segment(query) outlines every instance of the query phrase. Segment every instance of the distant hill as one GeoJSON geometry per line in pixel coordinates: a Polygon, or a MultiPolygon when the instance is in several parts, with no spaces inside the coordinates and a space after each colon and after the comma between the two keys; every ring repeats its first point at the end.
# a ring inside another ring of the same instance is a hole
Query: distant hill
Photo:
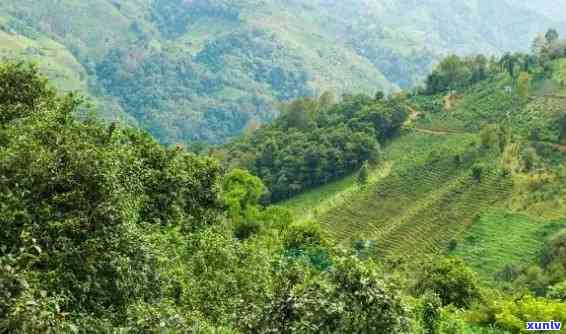
{"type": "Polygon", "coordinates": [[[551,16],[555,1],[537,1],[537,6],[521,1],[381,0],[291,0],[282,2],[271,0],[102,0],[83,2],[64,0],[4,0],[0,5],[0,55],[11,58],[34,59],[64,90],[81,90],[94,98],[104,118],[120,119],[148,130],[165,143],[198,141],[221,142],[240,133],[252,124],[271,121],[276,114],[275,102],[304,96],[319,95],[324,91],[373,93],[378,90],[389,92],[416,85],[441,57],[451,52],[496,54],[506,50],[524,50],[535,35],[551,26],[564,28],[559,16],[551,16]]]}

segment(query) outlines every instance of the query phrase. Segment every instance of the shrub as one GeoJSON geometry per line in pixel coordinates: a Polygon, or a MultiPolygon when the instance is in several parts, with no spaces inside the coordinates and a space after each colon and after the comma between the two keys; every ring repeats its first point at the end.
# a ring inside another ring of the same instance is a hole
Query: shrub
{"type": "Polygon", "coordinates": [[[555,299],[559,300],[563,302],[566,302],[566,280],[562,282],[554,285],[555,286],[550,287],[548,294],[547,293],[548,298],[555,299]]]}
{"type": "Polygon", "coordinates": [[[474,272],[464,264],[463,260],[448,258],[444,258],[435,261],[425,266],[420,274],[414,287],[414,291],[420,294],[424,294],[428,292],[436,293],[440,298],[443,305],[454,305],[458,307],[467,307],[480,297],[480,293],[478,281],[474,272]]]}
{"type": "Polygon", "coordinates": [[[236,223],[234,229],[234,234],[237,239],[241,240],[245,240],[261,232],[262,227],[260,223],[254,220],[245,219],[236,223]]]}
{"type": "Polygon", "coordinates": [[[481,182],[483,174],[485,169],[485,165],[480,163],[477,163],[472,166],[472,170],[471,173],[474,180],[479,183],[480,182],[481,182]]]}

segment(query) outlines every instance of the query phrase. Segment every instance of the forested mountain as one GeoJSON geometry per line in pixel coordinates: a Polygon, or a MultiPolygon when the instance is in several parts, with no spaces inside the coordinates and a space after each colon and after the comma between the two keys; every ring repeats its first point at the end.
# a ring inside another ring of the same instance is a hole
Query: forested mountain
{"type": "Polygon", "coordinates": [[[359,93],[390,92],[416,85],[440,58],[451,52],[496,54],[506,50],[525,50],[536,33],[549,27],[564,28],[563,18],[555,14],[564,8],[563,3],[548,0],[536,2],[476,0],[457,1],[445,0],[412,1],[408,0],[291,0],[287,1],[259,0],[99,0],[93,1],[47,0],[39,2],[30,0],[5,0],[0,3],[0,55],[12,58],[35,59],[49,76],[64,90],[80,90],[88,93],[100,107],[98,112],[106,118],[124,120],[148,130],[164,143],[197,141],[220,142],[255,124],[270,121],[278,113],[274,103],[304,96],[317,96],[328,90],[340,95],[346,92],[359,93]]]}

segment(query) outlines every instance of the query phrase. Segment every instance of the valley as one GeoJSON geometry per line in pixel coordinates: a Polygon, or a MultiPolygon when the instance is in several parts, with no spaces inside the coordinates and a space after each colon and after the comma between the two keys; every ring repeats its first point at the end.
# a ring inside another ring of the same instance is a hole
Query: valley
{"type": "Polygon", "coordinates": [[[392,92],[415,87],[441,58],[451,53],[463,54],[480,53],[499,55],[506,51],[524,51],[536,34],[551,26],[566,29],[566,22],[549,14],[549,8],[563,5],[547,0],[537,6],[509,1],[468,0],[464,2],[436,1],[315,1],[201,0],[187,2],[183,0],[102,0],[82,4],[67,0],[48,0],[38,3],[28,0],[5,0],[0,8],[0,58],[34,60],[61,89],[79,91],[88,95],[102,117],[111,121],[116,120],[144,128],[165,144],[222,143],[236,137],[252,124],[271,122],[277,115],[276,102],[317,95],[329,90],[339,96],[345,93],[374,93],[378,90],[392,92]],[[98,24],[99,17],[105,17],[105,24],[98,24]]]}
{"type": "Polygon", "coordinates": [[[49,0],[6,0],[0,3],[0,333],[189,333],[232,334],[249,333],[504,334],[527,333],[533,325],[566,325],[566,46],[563,1],[412,0],[288,0],[101,0],[93,1],[49,0]]]}

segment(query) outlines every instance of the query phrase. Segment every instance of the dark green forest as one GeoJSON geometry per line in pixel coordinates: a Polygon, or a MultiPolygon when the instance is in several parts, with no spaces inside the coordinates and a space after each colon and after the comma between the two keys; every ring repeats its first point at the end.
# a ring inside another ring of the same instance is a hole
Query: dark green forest
{"type": "Polygon", "coordinates": [[[270,191],[268,199],[278,201],[291,197],[307,189],[321,185],[344,176],[361,167],[364,162],[379,163],[381,145],[398,135],[401,127],[410,113],[402,98],[391,97],[386,99],[380,91],[374,98],[365,95],[345,96],[340,103],[333,103],[332,94],[326,93],[318,99],[306,98],[287,104],[281,105],[282,115],[272,124],[262,127],[248,136],[236,141],[217,151],[215,155],[222,156],[226,164],[246,169],[261,178],[270,191]]]}

